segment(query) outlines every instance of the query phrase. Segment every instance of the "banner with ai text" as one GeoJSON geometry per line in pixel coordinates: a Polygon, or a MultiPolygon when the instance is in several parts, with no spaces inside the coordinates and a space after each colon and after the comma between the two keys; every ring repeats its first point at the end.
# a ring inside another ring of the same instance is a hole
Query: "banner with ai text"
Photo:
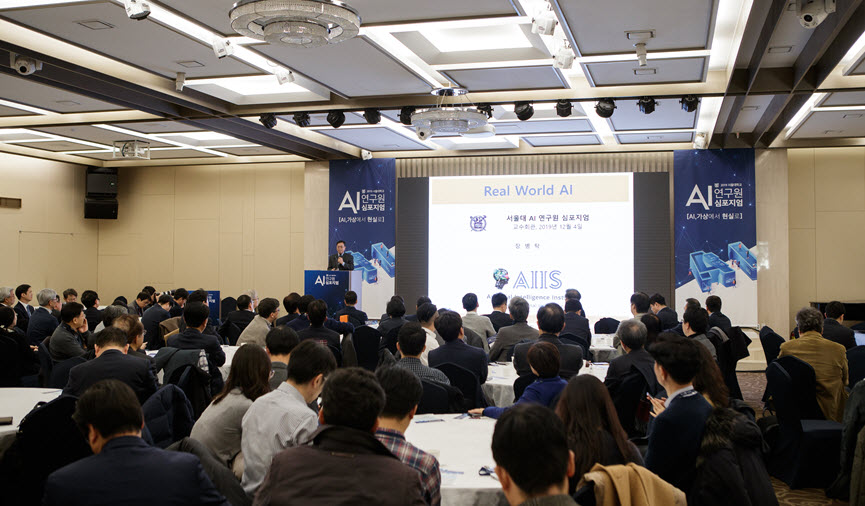
{"type": "Polygon", "coordinates": [[[757,275],[758,265],[756,227],[755,177],[755,158],[753,149],[728,149],[724,150],[684,150],[674,152],[674,190],[676,309],[681,316],[686,298],[696,298],[704,308],[706,299],[709,295],[718,295],[722,301],[722,312],[729,317],[734,326],[758,326],[757,299],[757,275]]]}
{"type": "MultiPolygon", "coordinates": [[[[346,241],[346,250],[354,257],[354,269],[362,272],[363,287],[359,309],[365,310],[370,318],[378,318],[385,312],[386,304],[395,291],[395,247],[396,171],[394,159],[372,159],[368,160],[336,160],[330,162],[329,207],[329,254],[335,254],[338,240],[346,241]]],[[[326,267],[327,258],[323,258],[322,268],[326,267]]]]}

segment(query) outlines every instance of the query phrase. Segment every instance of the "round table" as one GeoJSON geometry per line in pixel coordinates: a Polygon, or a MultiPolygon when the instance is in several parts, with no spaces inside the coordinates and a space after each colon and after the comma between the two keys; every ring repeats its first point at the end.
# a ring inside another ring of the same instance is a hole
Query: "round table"
{"type": "MultiPolygon", "coordinates": [[[[487,398],[494,406],[501,407],[511,406],[514,402],[514,392],[513,385],[518,376],[512,363],[490,363],[487,382],[482,387],[483,391],[487,398]]],[[[580,369],[579,374],[591,374],[595,376],[603,382],[605,379],[608,367],[607,363],[588,363],[580,369]]]]}
{"type": "Polygon", "coordinates": [[[592,337],[592,344],[589,349],[593,353],[595,362],[609,362],[621,355],[621,351],[615,348],[613,345],[615,334],[597,334],[592,337]]]}
{"type": "Polygon", "coordinates": [[[0,417],[12,416],[13,420],[11,425],[0,426],[0,456],[14,440],[20,422],[38,403],[43,401],[47,402],[59,397],[61,389],[31,388],[0,388],[0,417]]]}
{"type": "Polygon", "coordinates": [[[487,417],[475,419],[456,414],[444,414],[440,415],[417,415],[405,433],[406,440],[421,449],[437,456],[440,464],[442,478],[441,493],[443,506],[472,505],[491,506],[508,505],[497,479],[490,476],[482,476],[477,473],[483,465],[495,469],[490,445],[496,420],[487,417]]]}

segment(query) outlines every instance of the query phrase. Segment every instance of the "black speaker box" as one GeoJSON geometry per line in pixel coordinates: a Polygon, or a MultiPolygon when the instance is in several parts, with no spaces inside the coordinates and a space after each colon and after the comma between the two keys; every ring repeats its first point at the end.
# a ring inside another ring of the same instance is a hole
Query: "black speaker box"
{"type": "Polygon", "coordinates": [[[118,215],[118,201],[115,199],[85,199],[85,219],[117,219],[118,215]]]}

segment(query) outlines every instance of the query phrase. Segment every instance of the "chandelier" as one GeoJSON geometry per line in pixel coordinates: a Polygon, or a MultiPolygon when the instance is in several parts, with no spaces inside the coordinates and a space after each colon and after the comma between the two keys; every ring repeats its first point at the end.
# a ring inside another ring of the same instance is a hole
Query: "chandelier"
{"type": "Polygon", "coordinates": [[[330,44],[335,44],[354,37],[359,33],[361,19],[357,11],[348,5],[338,0],[241,0],[235,4],[229,13],[232,29],[242,35],[275,44],[306,48],[318,47],[330,44]]]}
{"type": "MultiPolygon", "coordinates": [[[[441,100],[438,106],[424,111],[417,112],[411,115],[411,123],[416,129],[419,136],[428,129],[432,134],[462,134],[483,127],[487,124],[487,116],[475,109],[467,107],[451,106],[443,106],[441,100]]],[[[431,93],[442,98],[450,96],[462,96],[467,93],[467,89],[454,87],[434,89],[431,93]]]]}

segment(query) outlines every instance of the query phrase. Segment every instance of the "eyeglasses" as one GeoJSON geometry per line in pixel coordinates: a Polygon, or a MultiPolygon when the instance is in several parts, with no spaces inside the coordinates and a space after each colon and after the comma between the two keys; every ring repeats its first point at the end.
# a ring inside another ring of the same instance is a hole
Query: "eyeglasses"
{"type": "Polygon", "coordinates": [[[495,473],[494,469],[488,466],[482,466],[478,472],[479,476],[489,476],[493,478],[494,479],[498,480],[498,478],[495,473]]]}

